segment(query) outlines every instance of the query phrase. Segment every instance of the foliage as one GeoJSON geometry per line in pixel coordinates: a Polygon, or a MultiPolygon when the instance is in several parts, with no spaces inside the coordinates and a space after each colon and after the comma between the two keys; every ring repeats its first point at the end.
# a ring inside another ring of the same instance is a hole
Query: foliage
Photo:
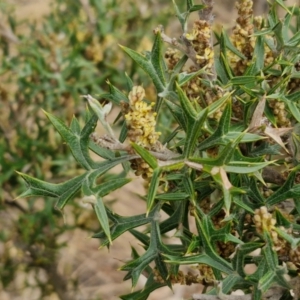
{"type": "MultiPolygon", "coordinates": [[[[70,212],[74,217],[74,222],[63,223],[62,214],[54,209],[52,200],[47,197],[40,197],[29,201],[15,200],[16,196],[26,189],[15,170],[19,170],[44,180],[57,181],[67,180],[81,172],[73,157],[66,146],[58,147],[60,141],[59,136],[48,122],[42,108],[69,121],[75,114],[80,122],[84,122],[84,109],[82,95],[89,93],[98,95],[109,89],[106,81],[108,77],[122,86],[126,83],[119,75],[119,71],[127,72],[134,77],[138,71],[135,65],[129,61],[125,63],[124,56],[118,49],[118,42],[128,45],[139,45],[146,48],[150,38],[142,32],[143,24],[151,24],[150,7],[155,6],[154,1],[145,1],[145,6],[148,10],[141,11],[137,1],[131,1],[129,14],[122,13],[129,9],[123,1],[108,0],[103,3],[92,1],[55,0],[48,15],[39,22],[27,21],[20,21],[15,17],[13,7],[10,1],[1,1],[0,8],[0,140],[0,205],[1,233],[0,286],[11,292],[13,297],[22,292],[21,287],[15,288],[16,275],[23,272],[33,275],[36,284],[30,284],[24,278],[25,286],[40,289],[41,298],[56,291],[61,299],[67,299],[67,291],[72,290],[75,294],[77,288],[76,283],[72,284],[58,273],[58,250],[67,244],[61,242],[64,235],[78,227],[89,232],[96,229],[96,218],[91,209],[82,214],[82,205],[75,201],[70,212]],[[41,281],[41,272],[45,272],[48,281],[41,281]]],[[[162,5],[161,23],[168,14],[168,10],[162,5]]]]}
{"type": "MultiPolygon", "coordinates": [[[[113,240],[128,231],[142,244],[145,250],[140,256],[134,248],[132,259],[120,268],[126,272],[124,280],[131,279],[134,288],[142,273],[148,277],[143,290],[121,296],[122,299],[146,299],[153,290],[178,283],[185,284],[200,283],[204,286],[203,295],[197,295],[197,299],[205,299],[205,293],[216,299],[239,289],[253,299],[261,299],[265,293],[279,285],[279,298],[291,299],[290,290],[299,283],[299,200],[300,195],[299,174],[299,78],[299,7],[285,7],[284,1],[275,0],[265,18],[253,18],[251,0],[240,0],[237,5],[238,15],[235,26],[230,36],[225,32],[215,33],[216,45],[212,36],[212,0],[203,0],[203,5],[197,5],[188,0],[185,12],[174,4],[183,32],[180,40],[168,37],[160,26],[156,29],[152,50],[144,55],[122,45],[124,51],[151,79],[158,93],[155,103],[148,100],[142,86],[134,86],[130,76],[125,76],[127,93],[110,84],[110,92],[100,95],[110,103],[98,103],[92,96],[86,95],[89,105],[84,126],[74,116],[69,126],[52,114],[46,113],[47,117],[69,147],[75,159],[84,171],[71,179],[60,183],[49,183],[21,173],[29,188],[19,197],[46,196],[57,198],[57,208],[62,209],[80,191],[88,198],[101,225],[101,231],[93,236],[108,248],[113,240]],[[147,189],[145,214],[126,217],[114,213],[103,200],[105,196],[127,184],[130,169],[145,180],[147,189]],[[112,104],[122,108],[117,120],[123,124],[119,138],[106,119],[112,104]],[[162,236],[175,229],[178,244],[166,243],[162,236]],[[192,31],[188,30],[187,23],[190,13],[198,10],[199,20],[194,21],[192,31]],[[197,275],[186,274],[179,268],[183,265],[196,265],[197,275]],[[108,132],[100,137],[93,133],[98,120],[108,132]],[[118,164],[122,165],[123,171],[106,178],[102,176],[118,164]],[[181,51],[167,50],[164,57],[162,45],[164,41],[181,51]],[[247,274],[244,267],[252,263],[257,267],[253,274],[247,274]],[[151,225],[142,233],[135,228],[146,224],[151,225]],[[90,150],[103,159],[98,161],[91,158],[90,150]],[[285,14],[283,20],[278,17],[279,7],[285,14]],[[168,218],[162,221],[161,212],[167,213],[168,218]],[[192,63],[188,68],[187,59],[192,63]],[[196,233],[191,229],[194,224],[196,233]]],[[[299,291],[294,287],[294,297],[299,298],[299,291]]]]}

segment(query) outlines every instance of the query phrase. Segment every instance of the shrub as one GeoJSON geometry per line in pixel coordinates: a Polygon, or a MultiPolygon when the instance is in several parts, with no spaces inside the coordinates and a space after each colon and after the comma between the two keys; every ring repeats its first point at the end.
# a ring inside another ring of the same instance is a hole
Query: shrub
{"type": "Polygon", "coordinates": [[[204,285],[203,294],[194,295],[192,299],[251,299],[261,299],[269,293],[275,293],[281,299],[299,299],[299,213],[299,124],[300,119],[299,102],[299,7],[286,7],[282,0],[273,1],[266,17],[253,17],[251,0],[241,0],[237,2],[238,17],[230,35],[224,31],[213,33],[212,0],[203,0],[203,4],[195,5],[192,0],[186,0],[186,12],[174,5],[183,33],[179,39],[167,37],[161,25],[153,31],[155,35],[152,50],[143,55],[126,47],[121,48],[150,76],[157,93],[157,99],[153,102],[148,100],[143,86],[137,85],[126,75],[127,93],[110,84],[110,91],[99,96],[105,100],[100,103],[89,95],[85,96],[89,105],[84,126],[74,117],[69,126],[52,114],[45,113],[67,145],[78,163],[85,170],[80,175],[59,184],[45,182],[25,174],[21,174],[29,189],[20,196],[46,196],[57,198],[57,208],[62,209],[80,191],[93,207],[102,229],[93,236],[101,240],[102,247],[109,246],[113,240],[128,231],[142,244],[145,250],[141,255],[133,248],[132,259],[121,268],[126,273],[124,280],[131,279],[134,288],[142,273],[148,278],[144,289],[120,297],[124,299],[146,299],[153,290],[178,283],[188,285],[195,283],[204,285]],[[105,205],[104,197],[129,182],[128,174],[131,170],[146,181],[147,194],[144,198],[146,209],[144,214],[125,217],[115,213],[105,205]],[[113,105],[121,108],[116,122],[122,126],[120,134],[106,120],[113,105]],[[166,243],[163,235],[175,229],[178,243],[166,243]],[[99,120],[107,134],[99,137],[93,132],[99,120]],[[120,173],[102,177],[119,163],[124,168],[120,173]],[[192,30],[188,28],[189,15],[196,11],[199,17],[193,24],[192,30]],[[179,268],[183,265],[194,265],[196,272],[186,274],[179,268]],[[244,268],[251,263],[256,267],[250,275],[244,268]],[[239,289],[245,296],[226,296],[239,289]],[[172,45],[163,55],[162,42],[172,45]],[[90,150],[99,156],[101,161],[91,159],[90,150]],[[135,229],[147,223],[148,229],[142,232],[135,229]],[[278,8],[286,13],[281,20],[278,15],[278,8]],[[162,211],[168,216],[161,220],[162,211]],[[194,224],[196,232],[191,229],[194,224]]]}
{"type": "MultiPolygon", "coordinates": [[[[106,81],[108,77],[122,86],[126,81],[118,75],[126,69],[131,76],[136,76],[137,68],[131,61],[124,62],[123,55],[118,49],[117,42],[134,45],[140,42],[145,45],[149,41],[149,36],[141,31],[145,24],[151,24],[151,16],[147,10],[141,11],[135,0],[131,1],[130,14],[121,14],[125,7],[124,1],[110,0],[100,4],[96,1],[54,0],[47,16],[36,23],[25,19],[26,15],[22,14],[22,22],[15,16],[12,1],[0,1],[0,194],[0,295],[1,300],[6,291],[10,297],[15,298],[28,291],[43,298],[54,292],[62,299],[67,299],[70,290],[75,294],[78,287],[77,278],[66,278],[58,271],[61,249],[67,245],[62,240],[76,228],[91,232],[97,220],[91,209],[82,214],[82,206],[74,200],[70,208],[71,222],[64,224],[61,213],[55,210],[52,200],[47,197],[32,198],[27,202],[23,199],[13,200],[26,189],[24,183],[14,171],[18,170],[41,179],[58,182],[69,179],[81,171],[66,146],[58,147],[60,142],[59,135],[48,122],[42,108],[68,121],[75,115],[80,120],[84,118],[84,106],[77,104],[82,103],[81,95],[87,93],[100,94],[109,89],[106,81]],[[140,29],[132,31],[125,40],[125,34],[132,26],[140,29]]],[[[160,18],[162,22],[168,12],[163,5],[160,18]]],[[[156,4],[152,1],[145,1],[146,10],[156,4]]]]}

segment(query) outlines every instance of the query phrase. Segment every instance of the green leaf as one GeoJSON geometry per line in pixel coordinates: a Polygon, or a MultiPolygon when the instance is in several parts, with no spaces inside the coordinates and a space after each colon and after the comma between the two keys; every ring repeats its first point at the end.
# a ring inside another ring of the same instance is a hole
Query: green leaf
{"type": "Polygon", "coordinates": [[[222,31],[221,38],[225,39],[224,40],[224,43],[226,47],[227,48],[236,55],[240,58],[244,60],[245,59],[247,58],[239,51],[237,50],[239,49],[235,48],[230,39],[228,36],[228,35],[223,29],[222,31]]]}
{"type": "MultiPolygon", "coordinates": [[[[199,255],[198,258],[201,258],[201,262],[198,263],[204,263],[210,265],[210,266],[215,268],[222,272],[229,274],[233,273],[232,272],[232,266],[226,261],[217,254],[211,244],[211,238],[212,232],[211,220],[206,216],[203,217],[201,221],[198,216],[198,215],[195,216],[198,233],[201,238],[203,245],[204,254],[199,255]],[[211,259],[214,263],[218,265],[218,268],[216,265],[212,265],[211,259]],[[209,259],[206,259],[208,255],[209,259]],[[202,260],[202,259],[206,260],[206,262],[202,260]]],[[[193,257],[186,257],[187,261],[193,259],[197,260],[196,259],[197,256],[193,257]]],[[[185,258],[181,258],[181,262],[182,264],[182,259],[185,263],[185,258]]]]}
{"type": "MultiPolygon", "coordinates": [[[[231,69],[229,65],[229,62],[226,56],[222,51],[220,54],[219,62],[222,67],[222,69],[226,75],[227,78],[229,79],[233,77],[233,74],[231,69]]],[[[226,82],[227,84],[227,81],[226,82]]]]}
{"type": "Polygon", "coordinates": [[[254,287],[252,294],[252,299],[255,300],[260,300],[262,299],[263,295],[262,291],[258,288],[258,284],[255,284],[254,287]]]}
{"type": "MultiPolygon", "coordinates": [[[[100,95],[101,98],[110,100],[113,103],[119,106],[121,102],[125,102],[128,103],[129,101],[127,96],[117,88],[108,81],[107,82],[107,83],[109,87],[109,93],[104,93],[100,95]]],[[[131,91],[131,87],[129,91],[131,91]]],[[[130,87],[131,85],[127,86],[130,87]]]]}
{"type": "Polygon", "coordinates": [[[273,270],[269,270],[259,281],[259,283],[258,287],[263,293],[269,289],[274,283],[274,278],[276,275],[274,271],[273,270]]]}
{"type": "Polygon", "coordinates": [[[124,280],[130,279],[131,277],[132,281],[132,287],[135,287],[137,283],[139,277],[143,270],[153,261],[154,261],[157,256],[157,250],[153,247],[149,247],[147,251],[140,257],[122,266],[120,269],[124,271],[129,271],[129,273],[125,276],[124,280]]]}
{"type": "Polygon", "coordinates": [[[252,274],[247,276],[246,279],[253,282],[258,282],[268,270],[268,267],[265,260],[264,259],[260,259],[257,265],[257,267],[256,271],[252,274]]]}
{"type": "Polygon", "coordinates": [[[189,196],[189,200],[193,203],[195,203],[195,193],[194,184],[192,180],[188,174],[187,175],[187,176],[183,178],[183,186],[185,191],[189,196]]]}
{"type": "Polygon", "coordinates": [[[122,143],[126,140],[128,132],[128,130],[127,125],[125,120],[122,125],[119,137],[119,141],[122,143]]]}
{"type": "Polygon", "coordinates": [[[229,102],[231,101],[231,97],[232,93],[226,92],[220,99],[216,101],[209,105],[208,110],[209,108],[209,112],[208,114],[209,116],[212,115],[222,107],[227,101],[229,102]]]}
{"type": "Polygon", "coordinates": [[[283,29],[282,27],[283,37],[283,38],[286,43],[289,39],[291,23],[292,15],[290,14],[286,14],[283,20],[283,29]]]}
{"type": "Polygon", "coordinates": [[[264,257],[270,271],[271,269],[274,273],[274,270],[277,268],[278,264],[278,258],[276,253],[274,249],[273,248],[273,243],[271,238],[269,232],[265,231],[264,232],[263,234],[266,241],[266,243],[262,250],[264,257]]]}
{"type": "Polygon", "coordinates": [[[299,45],[300,41],[300,32],[296,32],[298,33],[294,34],[292,38],[287,42],[285,44],[286,47],[297,47],[299,45]]]}
{"type": "Polygon", "coordinates": [[[232,292],[233,288],[238,284],[240,285],[244,281],[242,277],[236,274],[231,274],[227,276],[226,277],[222,282],[222,292],[225,294],[230,294],[228,293],[232,292]]]}
{"type": "Polygon", "coordinates": [[[232,192],[233,187],[229,180],[227,175],[222,167],[215,167],[211,170],[211,174],[214,180],[219,186],[222,190],[224,205],[226,216],[229,216],[232,199],[232,192]]]}
{"type": "Polygon", "coordinates": [[[273,29],[273,33],[275,34],[277,45],[277,50],[279,49],[280,51],[284,45],[284,41],[282,33],[282,28],[283,26],[281,22],[279,20],[276,25],[271,29],[273,29]]]}
{"type": "MultiPolygon", "coordinates": [[[[155,216],[151,224],[150,243],[148,248],[145,253],[138,258],[123,265],[120,270],[129,271],[127,275],[125,276],[124,280],[131,278],[133,287],[135,286],[141,273],[151,262],[155,260],[160,271],[164,273],[166,269],[165,263],[161,260],[161,254],[163,251],[170,252],[167,247],[162,245],[161,238],[161,234],[159,230],[159,225],[157,221],[155,216]]],[[[170,280],[167,277],[165,273],[163,278],[168,285],[171,286],[170,280]]],[[[156,208],[154,214],[157,215],[159,210],[156,208]]]]}
{"type": "Polygon", "coordinates": [[[166,201],[178,201],[186,199],[188,196],[189,198],[189,194],[181,192],[176,192],[172,193],[168,193],[158,194],[155,196],[155,199],[166,201]]]}
{"type": "Polygon", "coordinates": [[[204,170],[205,170],[210,173],[212,167],[218,166],[222,166],[224,167],[231,163],[230,161],[235,152],[236,148],[236,147],[243,137],[244,132],[243,134],[242,132],[239,137],[227,144],[218,156],[217,158],[213,159],[207,158],[193,157],[189,158],[190,161],[198,163],[203,165],[204,170]]]}
{"type": "MultiPolygon", "coordinates": [[[[255,142],[261,140],[266,139],[266,137],[256,134],[249,133],[245,132],[240,142],[242,143],[246,143],[255,142]]],[[[226,143],[231,140],[235,139],[242,133],[240,132],[231,131],[227,133],[223,138],[226,143]]]]}
{"type": "Polygon", "coordinates": [[[230,161],[235,152],[237,146],[242,139],[244,135],[244,133],[241,133],[237,138],[226,145],[219,155],[216,160],[216,165],[219,166],[225,166],[230,163],[230,161]]]}
{"type": "Polygon", "coordinates": [[[276,209],[275,212],[276,222],[276,226],[280,226],[280,227],[282,226],[286,228],[288,228],[292,226],[292,224],[291,220],[288,220],[286,215],[285,217],[279,209],[276,209]]]}
{"type": "Polygon", "coordinates": [[[193,5],[189,10],[189,12],[192,12],[201,10],[206,7],[204,6],[206,5],[193,5]]]}
{"type": "Polygon", "coordinates": [[[160,175],[163,169],[157,168],[155,169],[154,170],[151,179],[151,180],[148,193],[147,202],[147,216],[153,207],[154,203],[154,202],[159,184],[160,180],[160,175]]]}
{"type": "Polygon", "coordinates": [[[268,143],[262,142],[261,145],[249,152],[249,155],[252,157],[257,157],[267,155],[280,155],[281,151],[281,147],[277,144],[273,145],[271,145],[268,143]]]}
{"type": "Polygon", "coordinates": [[[288,95],[285,95],[283,96],[283,100],[288,99],[290,101],[295,102],[299,104],[300,92],[300,91],[295,92],[288,95]]]}
{"type": "Polygon", "coordinates": [[[230,125],[231,119],[231,103],[229,102],[226,106],[222,114],[218,127],[214,133],[209,137],[199,144],[198,148],[200,151],[217,145],[222,141],[222,137],[223,137],[228,133],[230,125]]]}
{"type": "Polygon", "coordinates": [[[112,242],[109,225],[109,222],[106,210],[106,208],[101,197],[97,195],[95,195],[96,199],[96,203],[93,206],[97,217],[103,230],[107,237],[111,245],[112,242]]]}
{"type": "Polygon", "coordinates": [[[89,172],[89,177],[90,182],[95,182],[96,179],[115,166],[136,158],[136,156],[132,155],[126,155],[118,157],[117,157],[113,159],[103,161],[99,163],[98,162],[97,169],[93,170],[89,172]]]}
{"type": "Polygon", "coordinates": [[[186,72],[182,72],[178,74],[178,84],[180,87],[187,83],[188,82],[192,79],[206,72],[205,71],[204,69],[203,69],[201,69],[195,72],[188,73],[186,72]]]}
{"type": "Polygon", "coordinates": [[[263,247],[264,243],[256,242],[248,242],[238,246],[237,250],[244,255],[248,254],[253,251],[259,248],[263,247]]]}
{"type": "Polygon", "coordinates": [[[257,182],[255,178],[254,177],[250,177],[250,181],[249,179],[247,175],[246,174],[244,178],[247,176],[247,178],[245,181],[245,185],[247,190],[247,194],[250,199],[251,197],[251,202],[253,201],[261,206],[265,205],[265,200],[263,196],[261,194],[259,190],[257,182]]]}
{"type": "Polygon", "coordinates": [[[170,217],[161,223],[160,224],[160,230],[161,234],[163,234],[172,230],[176,228],[178,228],[179,223],[182,222],[182,218],[184,214],[184,212],[186,208],[186,201],[182,201],[178,203],[178,207],[170,217]]]}
{"type": "Polygon", "coordinates": [[[182,108],[168,100],[165,100],[165,103],[171,112],[176,121],[185,132],[187,129],[187,124],[183,114],[182,108]]]}
{"type": "Polygon", "coordinates": [[[173,4],[175,9],[176,15],[181,25],[182,29],[186,28],[185,27],[186,20],[186,16],[180,12],[179,8],[176,3],[175,0],[172,0],[173,4]]]}
{"type": "Polygon", "coordinates": [[[294,198],[292,197],[296,196],[293,192],[293,187],[296,174],[295,170],[293,170],[289,175],[286,181],[281,188],[280,188],[274,192],[271,196],[266,199],[266,204],[270,207],[285,200],[289,198],[294,198]]]}
{"type": "Polygon", "coordinates": [[[275,2],[279,4],[282,8],[290,14],[292,14],[292,13],[284,3],[283,0],[275,0],[275,2]]]}
{"type": "Polygon", "coordinates": [[[103,148],[91,141],[89,143],[89,149],[95,153],[96,154],[105,159],[110,160],[114,158],[115,158],[115,153],[109,149],[103,148]]]}
{"type": "MultiPolygon", "coordinates": [[[[117,214],[113,212],[106,208],[107,213],[108,217],[112,223],[110,227],[111,237],[112,240],[114,240],[121,235],[126,232],[129,231],[134,228],[147,224],[151,222],[155,214],[155,209],[150,212],[147,218],[146,214],[142,214],[129,217],[124,217],[117,214]]],[[[106,237],[105,233],[102,231],[93,235],[93,238],[98,238],[102,240],[101,245],[101,247],[105,247],[109,244],[109,240],[106,237]]]]}
{"type": "MultiPolygon", "coordinates": [[[[265,55],[264,39],[262,36],[258,36],[256,39],[256,41],[253,58],[255,63],[255,68],[257,72],[260,72],[264,67],[264,59],[265,55]]],[[[254,83],[255,85],[255,82],[254,83]]]]}
{"type": "Polygon", "coordinates": [[[298,245],[299,247],[300,242],[300,238],[294,238],[285,231],[281,229],[276,227],[275,230],[279,235],[289,243],[292,249],[297,249],[298,245]]]}
{"type": "MultiPolygon", "coordinates": [[[[130,229],[129,231],[138,241],[142,243],[143,246],[144,244],[144,248],[147,249],[149,247],[150,241],[150,237],[145,233],[143,233],[139,231],[134,229],[130,229]]],[[[152,221],[153,217],[151,220],[152,221]]]]}
{"type": "Polygon", "coordinates": [[[240,174],[244,174],[253,173],[262,169],[268,165],[275,163],[273,162],[275,161],[257,162],[258,163],[253,162],[249,162],[243,161],[245,162],[237,161],[232,161],[225,165],[224,168],[226,171],[227,172],[240,174]]]}
{"type": "Polygon", "coordinates": [[[287,103],[289,110],[292,113],[293,117],[298,121],[296,122],[300,122],[300,113],[299,104],[293,101],[289,101],[287,97],[285,103],[287,103]]]}
{"type": "Polygon", "coordinates": [[[75,116],[73,116],[70,127],[71,131],[75,134],[80,135],[81,130],[78,120],[75,116]]]}
{"type": "Polygon", "coordinates": [[[179,132],[180,130],[180,126],[179,126],[176,128],[166,137],[164,139],[162,142],[163,145],[168,144],[172,141],[179,132]]]}
{"type": "Polygon", "coordinates": [[[184,257],[178,257],[170,255],[165,255],[167,264],[168,263],[184,265],[197,264],[205,264],[217,269],[224,273],[229,274],[233,273],[232,272],[230,265],[226,262],[220,263],[220,259],[222,261],[224,260],[218,256],[219,259],[215,259],[208,255],[209,254],[203,253],[205,254],[201,254],[184,257]]]}
{"type": "Polygon", "coordinates": [[[27,186],[28,186],[28,190],[21,194],[18,198],[25,197],[36,196],[40,196],[58,198],[58,201],[56,205],[59,210],[63,209],[68,200],[70,200],[80,189],[86,177],[86,173],[83,174],[60,184],[54,184],[39,180],[25,174],[17,172],[26,182],[27,186]]]}
{"type": "Polygon", "coordinates": [[[182,108],[188,125],[192,125],[197,116],[197,112],[196,111],[192,105],[191,102],[186,95],[179,85],[176,82],[176,87],[180,102],[182,108]]]}
{"type": "Polygon", "coordinates": [[[161,42],[161,38],[159,32],[156,36],[154,44],[152,51],[150,55],[150,58],[143,56],[135,51],[128,48],[124,46],[120,46],[151,78],[159,94],[165,90],[165,84],[162,72],[162,57],[160,52],[161,50],[161,45],[160,47],[161,42]]]}
{"type": "Polygon", "coordinates": [[[156,169],[158,166],[157,159],[148,151],[144,148],[140,146],[135,143],[131,143],[131,145],[134,149],[141,157],[141,158],[145,160],[148,165],[153,169],[156,169]]]}
{"type": "Polygon", "coordinates": [[[126,82],[127,90],[129,93],[132,89],[134,85],[134,84],[131,78],[130,78],[126,72],[125,73],[126,82]]]}
{"type": "Polygon", "coordinates": [[[236,249],[236,253],[232,261],[232,264],[234,269],[241,277],[245,277],[244,266],[245,268],[245,262],[244,264],[245,257],[246,255],[255,250],[262,247],[264,245],[263,243],[253,242],[249,242],[241,245],[238,245],[236,249]]]}
{"type": "Polygon", "coordinates": [[[129,178],[117,178],[119,179],[115,179],[107,181],[94,187],[92,187],[92,191],[101,197],[103,197],[109,194],[115,190],[120,188],[130,182],[132,180],[129,178]]]}
{"type": "MultiPolygon", "coordinates": [[[[178,61],[173,70],[172,75],[172,79],[174,79],[174,80],[178,78],[178,76],[180,76],[182,70],[188,60],[188,56],[187,55],[183,55],[179,61],[178,61]]],[[[179,81],[180,83],[180,80],[179,81]]]]}
{"type": "Polygon", "coordinates": [[[243,198],[242,197],[244,196],[237,195],[239,196],[234,196],[233,198],[233,202],[238,206],[242,208],[246,211],[250,213],[254,214],[254,210],[248,205],[247,206],[247,202],[246,204],[243,198]]]}
{"type": "Polygon", "coordinates": [[[92,132],[93,132],[97,122],[97,116],[95,115],[91,118],[89,122],[84,126],[80,135],[73,133],[61,120],[54,116],[50,114],[45,112],[46,115],[64,140],[68,145],[78,163],[87,170],[89,170],[96,167],[96,164],[90,159],[88,151],[89,137],[92,132]]]}
{"type": "Polygon", "coordinates": [[[165,86],[165,79],[163,66],[162,49],[162,45],[161,34],[159,31],[155,34],[155,38],[154,43],[152,48],[150,57],[150,61],[158,76],[162,84],[165,86]]]}
{"type": "Polygon", "coordinates": [[[255,76],[246,76],[246,75],[244,76],[232,77],[229,82],[234,85],[252,85],[256,83],[257,81],[257,77],[255,76]]]}
{"type": "Polygon", "coordinates": [[[184,149],[184,156],[187,158],[192,154],[196,146],[197,141],[202,130],[202,126],[206,120],[208,113],[208,109],[206,108],[199,113],[192,124],[188,123],[187,134],[184,149]]]}
{"type": "Polygon", "coordinates": [[[220,79],[221,84],[225,85],[227,84],[229,80],[229,75],[228,77],[222,62],[220,58],[215,57],[214,62],[215,67],[215,71],[218,76],[219,81],[220,79]]]}
{"type": "Polygon", "coordinates": [[[154,274],[152,273],[147,280],[147,281],[143,289],[129,294],[120,296],[120,299],[125,300],[147,300],[149,296],[153,291],[166,285],[165,283],[161,283],[154,280],[154,274]]]}
{"type": "Polygon", "coordinates": [[[194,5],[194,0],[186,0],[187,6],[187,10],[189,11],[194,5]]]}
{"type": "Polygon", "coordinates": [[[169,274],[168,269],[165,262],[164,262],[163,258],[161,254],[160,254],[156,256],[155,263],[157,270],[158,270],[160,275],[164,281],[166,281],[169,288],[172,288],[172,285],[168,277],[169,277],[169,274]]]}
{"type": "Polygon", "coordinates": [[[261,31],[261,29],[253,34],[253,36],[265,36],[272,33],[272,29],[270,28],[265,28],[267,29],[262,29],[261,31]]]}
{"type": "Polygon", "coordinates": [[[67,201],[71,199],[79,190],[84,183],[87,176],[93,183],[97,177],[103,174],[116,165],[132,159],[132,156],[122,156],[109,161],[104,161],[97,164],[98,168],[85,173],[70,180],[63,183],[57,184],[52,184],[36,179],[25,174],[19,173],[27,183],[29,189],[20,195],[19,197],[40,196],[48,196],[58,198],[58,201],[56,205],[60,210],[66,205],[67,201]]]}

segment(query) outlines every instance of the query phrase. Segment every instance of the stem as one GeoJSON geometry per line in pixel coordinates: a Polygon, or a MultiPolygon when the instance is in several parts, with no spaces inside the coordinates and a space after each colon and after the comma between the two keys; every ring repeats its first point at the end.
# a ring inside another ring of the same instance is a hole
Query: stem
{"type": "MultiPolygon", "coordinates": [[[[107,135],[103,137],[96,137],[95,133],[92,133],[90,137],[95,143],[101,147],[111,150],[118,151],[124,151],[133,153],[132,152],[132,148],[129,146],[119,142],[119,141],[107,135]]],[[[175,153],[168,149],[164,147],[159,151],[154,151],[148,150],[153,156],[160,160],[165,161],[172,159],[173,159],[180,156],[179,154],[175,153]]],[[[136,157],[134,156],[131,158],[133,159],[141,157],[137,154],[136,157]]]]}
{"type": "Polygon", "coordinates": [[[206,7],[198,12],[199,18],[200,20],[204,20],[208,22],[210,24],[212,24],[214,17],[212,13],[213,7],[213,1],[211,0],[202,0],[203,4],[207,6],[206,7]]]}
{"type": "Polygon", "coordinates": [[[188,58],[192,60],[195,65],[199,65],[197,63],[196,54],[195,50],[192,47],[191,43],[186,39],[184,35],[181,38],[181,39],[184,44],[183,46],[181,43],[180,44],[176,38],[172,38],[165,34],[164,31],[163,26],[159,25],[154,31],[155,33],[160,32],[162,40],[166,43],[171,45],[175,48],[188,56],[188,58]]]}

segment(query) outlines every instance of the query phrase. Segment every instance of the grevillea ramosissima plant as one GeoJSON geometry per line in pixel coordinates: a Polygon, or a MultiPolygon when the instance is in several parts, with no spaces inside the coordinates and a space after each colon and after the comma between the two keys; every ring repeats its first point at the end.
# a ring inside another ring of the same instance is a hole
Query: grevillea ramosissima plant
{"type": "Polygon", "coordinates": [[[234,28],[229,32],[214,32],[213,5],[211,0],[203,0],[201,4],[194,4],[192,0],[186,0],[186,11],[182,11],[175,5],[176,14],[182,27],[180,37],[168,37],[161,26],[155,29],[152,51],[142,54],[125,47],[121,47],[149,76],[158,94],[155,102],[148,100],[142,83],[136,84],[126,75],[127,91],[120,90],[111,84],[109,92],[100,96],[109,104],[103,105],[89,95],[85,96],[89,104],[85,126],[81,127],[74,117],[69,127],[54,116],[47,113],[49,119],[71,150],[75,158],[85,171],[71,180],[59,184],[47,183],[21,173],[29,188],[22,196],[51,196],[58,199],[57,206],[60,210],[81,190],[93,207],[101,225],[101,230],[93,236],[100,239],[102,247],[109,246],[113,240],[128,231],[144,246],[144,252],[140,255],[134,249],[132,259],[120,268],[126,273],[124,280],[131,279],[134,288],[140,276],[147,276],[144,289],[121,296],[121,299],[147,299],[151,292],[164,286],[199,284],[199,293],[190,297],[194,299],[262,299],[273,293],[272,299],[299,299],[300,243],[300,213],[299,132],[300,112],[299,106],[300,50],[299,6],[288,7],[280,0],[273,1],[266,16],[254,17],[251,0],[239,0],[236,5],[238,14],[234,28]],[[103,197],[131,181],[127,174],[132,171],[143,178],[147,192],[145,197],[146,207],[144,214],[125,217],[117,214],[107,207],[103,197]],[[121,107],[117,122],[122,127],[118,130],[106,121],[112,105],[121,107]],[[120,163],[124,170],[107,178],[105,182],[96,180],[120,163]],[[176,229],[177,243],[168,243],[162,235],[176,229]],[[98,120],[107,132],[100,137],[93,133],[98,120]],[[198,19],[188,27],[189,14],[198,12],[198,19]],[[90,158],[89,149],[103,159],[99,161],[90,158]],[[193,272],[185,272],[181,265],[193,265],[193,272]],[[145,224],[151,225],[144,232],[136,229],[145,224]],[[163,43],[169,44],[167,51],[163,50],[163,43]],[[168,216],[161,220],[161,210],[168,216]],[[278,10],[284,13],[279,19],[278,10]],[[247,271],[252,264],[252,273],[247,271]],[[243,295],[233,294],[237,290],[243,295]]]}

